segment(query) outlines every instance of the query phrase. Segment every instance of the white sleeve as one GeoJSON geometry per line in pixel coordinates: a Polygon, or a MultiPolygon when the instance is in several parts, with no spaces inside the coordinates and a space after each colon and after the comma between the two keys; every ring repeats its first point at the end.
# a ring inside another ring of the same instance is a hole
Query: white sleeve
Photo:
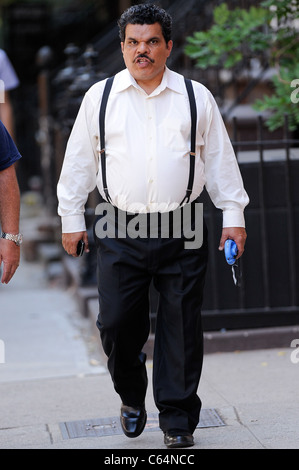
{"type": "Polygon", "coordinates": [[[19,86],[19,79],[16,73],[14,68],[11,63],[5,51],[0,49],[0,78],[3,82],[4,88],[4,90],[8,91],[13,89],[19,86]]]}
{"type": "Polygon", "coordinates": [[[245,227],[244,210],[249,201],[248,196],[244,188],[242,179],[236,157],[226,129],[218,107],[212,95],[208,91],[209,99],[207,109],[208,116],[207,123],[207,129],[204,136],[205,143],[202,155],[205,165],[206,188],[212,201],[216,207],[223,211],[223,227],[245,227]]]}

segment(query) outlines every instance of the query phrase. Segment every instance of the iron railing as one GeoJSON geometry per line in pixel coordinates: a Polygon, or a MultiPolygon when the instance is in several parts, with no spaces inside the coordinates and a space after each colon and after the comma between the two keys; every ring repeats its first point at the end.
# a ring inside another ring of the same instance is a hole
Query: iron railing
{"type": "Polygon", "coordinates": [[[299,140],[293,138],[288,131],[287,116],[281,135],[271,138],[261,117],[255,122],[256,140],[246,140],[247,127],[243,128],[245,139],[242,135],[242,123],[234,119],[232,129],[233,137],[232,141],[246,188],[251,201],[245,211],[248,238],[245,252],[241,260],[243,276],[241,288],[236,288],[232,282],[230,270],[224,260],[223,254],[216,253],[221,231],[221,214],[214,208],[206,194],[203,195],[205,214],[209,228],[210,250],[210,265],[207,277],[203,315],[205,328],[209,330],[289,325],[297,324],[299,319],[298,293],[299,285],[299,252],[298,245],[299,225],[298,221],[299,203],[299,140]]]}

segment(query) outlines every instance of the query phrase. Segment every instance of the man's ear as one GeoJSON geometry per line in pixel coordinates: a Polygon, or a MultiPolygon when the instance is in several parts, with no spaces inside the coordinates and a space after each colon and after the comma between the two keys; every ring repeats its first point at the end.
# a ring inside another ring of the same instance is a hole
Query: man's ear
{"type": "Polygon", "coordinates": [[[121,42],[121,50],[123,54],[124,51],[124,42],[121,42]]]}
{"type": "Polygon", "coordinates": [[[173,46],[173,42],[171,39],[167,44],[167,48],[169,52],[168,57],[170,56],[173,46]]]}

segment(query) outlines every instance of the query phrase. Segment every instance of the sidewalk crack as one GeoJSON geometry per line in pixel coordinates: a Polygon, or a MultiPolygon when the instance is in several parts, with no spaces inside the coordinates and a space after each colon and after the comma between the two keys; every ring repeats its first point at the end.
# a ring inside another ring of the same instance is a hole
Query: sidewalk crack
{"type": "Polygon", "coordinates": [[[52,444],[54,444],[54,441],[53,437],[52,432],[51,432],[48,424],[45,425],[46,431],[48,433],[51,445],[52,444]]]}
{"type": "Polygon", "coordinates": [[[235,406],[233,406],[233,409],[238,423],[248,431],[261,446],[265,449],[267,448],[260,440],[250,428],[244,423],[243,422],[235,406]]]}

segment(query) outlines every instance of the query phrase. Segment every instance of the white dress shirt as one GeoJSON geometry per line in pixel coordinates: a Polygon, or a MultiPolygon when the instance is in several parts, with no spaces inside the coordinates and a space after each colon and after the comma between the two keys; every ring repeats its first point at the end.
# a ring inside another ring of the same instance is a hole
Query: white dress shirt
{"type": "MultiPolygon", "coordinates": [[[[161,84],[149,95],[138,85],[127,69],[116,74],[107,105],[105,125],[105,139],[107,184],[112,203],[121,210],[132,212],[162,212],[176,209],[186,194],[190,165],[189,160],[191,127],[190,106],[183,76],[166,68],[161,84]]],[[[210,92],[200,83],[193,81],[197,110],[196,156],[194,186],[190,201],[197,198],[205,186],[215,206],[223,211],[223,227],[244,227],[244,209],[249,200],[244,188],[237,161],[220,113],[216,103],[210,92]]],[[[62,231],[65,233],[85,231],[84,209],[89,194],[96,186],[104,198],[100,158],[99,111],[105,80],[92,86],[85,95],[68,141],[63,165],[57,189],[59,202],[58,212],[62,219],[62,231]]]]}

